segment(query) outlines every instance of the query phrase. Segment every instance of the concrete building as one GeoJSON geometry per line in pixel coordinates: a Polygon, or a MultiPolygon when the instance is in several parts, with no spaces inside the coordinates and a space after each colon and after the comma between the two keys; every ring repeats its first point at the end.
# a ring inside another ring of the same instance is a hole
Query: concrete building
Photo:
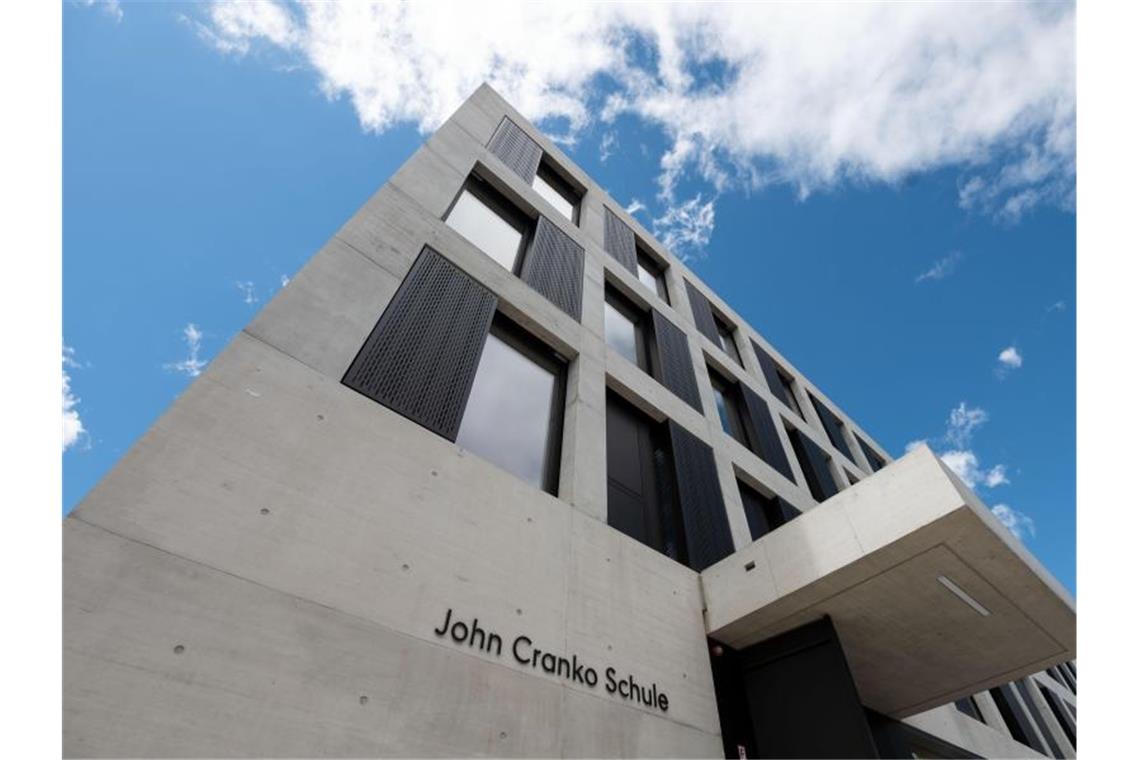
{"type": "Polygon", "coordinates": [[[1072,757],[1075,753],[1075,606],[1069,594],[930,451],[923,447],[895,460],[512,107],[485,85],[462,106],[260,312],[64,522],[64,745],[67,756],[623,756],[1072,757]]]}

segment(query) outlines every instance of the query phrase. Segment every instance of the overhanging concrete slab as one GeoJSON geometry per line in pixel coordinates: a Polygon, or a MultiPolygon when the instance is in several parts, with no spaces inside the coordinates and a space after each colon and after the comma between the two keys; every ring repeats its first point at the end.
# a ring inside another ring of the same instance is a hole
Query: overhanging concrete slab
{"type": "Polygon", "coordinates": [[[1076,657],[1076,616],[1073,598],[943,463],[925,445],[703,572],[707,630],[712,638],[739,649],[826,615],[832,617],[864,705],[899,719],[1076,657]]]}

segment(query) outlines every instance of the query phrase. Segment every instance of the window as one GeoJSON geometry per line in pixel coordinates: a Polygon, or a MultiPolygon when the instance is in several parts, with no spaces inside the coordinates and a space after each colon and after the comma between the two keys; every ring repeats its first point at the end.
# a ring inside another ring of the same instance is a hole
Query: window
{"type": "Polygon", "coordinates": [[[446,223],[509,271],[518,272],[524,244],[531,222],[509,202],[483,180],[473,176],[466,184],[445,217],[446,223]]]}
{"type": "Polygon", "coordinates": [[[843,433],[844,424],[841,419],[815,397],[809,394],[810,399],[818,414],[827,436],[833,446],[849,460],[854,460],[843,433]]]}
{"type": "Polygon", "coordinates": [[[812,496],[818,501],[823,501],[838,493],[839,489],[830,468],[831,460],[823,450],[796,428],[788,426],[786,430],[795,455],[799,463],[812,496]]]}
{"type": "Polygon", "coordinates": [[[737,364],[743,366],[742,360],[734,339],[734,328],[729,325],[716,315],[714,314],[714,319],[716,326],[720,345],[727,354],[732,357],[737,364]]]}
{"type": "Polygon", "coordinates": [[[798,402],[793,385],[793,381],[791,377],[781,370],[777,369],[777,374],[782,391],[781,400],[803,420],[803,414],[798,402]]]}
{"type": "Polygon", "coordinates": [[[553,351],[539,346],[512,324],[499,318],[494,323],[484,345],[456,439],[456,443],[551,494],[557,490],[564,384],[565,364],[553,351]]]}
{"type": "Polygon", "coordinates": [[[683,523],[677,497],[676,477],[673,467],[673,456],[666,425],[655,422],[610,391],[607,395],[606,418],[607,493],[607,522],[612,527],[683,564],[689,563],[683,523]]]}
{"type": "Polygon", "coordinates": [[[794,391],[794,382],[790,374],[780,367],[772,356],[753,340],[751,343],[769,388],[773,395],[798,415],[801,419],[805,419],[794,391]]]}
{"type": "Polygon", "coordinates": [[[877,472],[884,467],[886,463],[884,459],[880,456],[861,438],[855,434],[856,441],[863,452],[872,470],[877,472]]]}
{"type": "Polygon", "coordinates": [[[539,166],[531,186],[557,210],[572,223],[577,224],[581,194],[577,191],[544,160],[539,166]]]}
{"type": "Polygon", "coordinates": [[[664,277],[664,268],[639,247],[637,253],[637,274],[640,281],[655,292],[664,302],[669,303],[668,295],[664,277]]]}
{"type": "Polygon", "coordinates": [[[980,722],[984,722],[979,709],[973,696],[972,695],[956,700],[954,703],[956,708],[964,714],[980,722]]]}
{"type": "Polygon", "coordinates": [[[739,480],[737,482],[750,531],[752,539],[756,540],[783,525],[801,514],[795,508],[775,496],[766,496],[739,480]]]}
{"type": "Polygon", "coordinates": [[[730,381],[724,378],[710,367],[708,371],[712,384],[718,412],[724,431],[743,445],[751,450],[753,449],[743,413],[743,405],[739,389],[735,382],[730,381]]]}
{"type": "Polygon", "coordinates": [[[859,478],[857,477],[848,470],[845,470],[849,484],[853,486],[859,481],[859,478]]]}
{"type": "Polygon", "coordinates": [[[648,356],[647,315],[610,287],[607,287],[605,293],[605,336],[607,344],[631,362],[646,372],[650,372],[650,364],[648,356]]]}

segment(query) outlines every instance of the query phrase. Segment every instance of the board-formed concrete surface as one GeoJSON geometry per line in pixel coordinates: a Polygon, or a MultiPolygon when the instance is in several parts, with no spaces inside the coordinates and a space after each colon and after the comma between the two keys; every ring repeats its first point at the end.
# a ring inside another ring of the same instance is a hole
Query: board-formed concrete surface
{"type": "MultiPolygon", "coordinates": [[[[864,545],[846,548],[833,526],[836,500],[846,521],[850,504],[909,470],[906,458],[874,476],[862,448],[848,439],[854,461],[831,446],[807,393],[824,403],[885,462],[892,458],[546,138],[486,85],[482,87],[377,191],[225,348],[64,522],[64,751],[67,756],[173,757],[192,756],[657,756],[722,757],[723,751],[706,638],[742,618],[756,623],[786,596],[798,605],[820,568],[862,559],[864,545]],[[499,311],[565,357],[568,363],[558,494],[546,494],[341,384],[342,377],[423,247],[429,246],[496,295],[499,311]],[[775,533],[824,553],[763,559],[770,587],[718,576],[718,564],[701,576],[606,525],[606,392],[615,392],[656,420],[671,419],[712,447],[736,552],[724,564],[776,550],[772,541],[752,542],[736,480],[779,496],[805,514],[775,533]],[[446,209],[474,170],[529,214],[541,213],[585,250],[582,320],[578,323],[441,221],[446,209]],[[607,284],[681,328],[692,352],[703,411],[695,410],[605,345],[602,303],[607,284]],[[789,481],[722,431],[705,363],[752,390],[769,405],[796,482],[789,481]],[[517,123],[574,182],[585,189],[578,226],[566,220],[484,146],[505,116],[517,123]],[[664,262],[669,303],[604,252],[604,208],[612,210],[664,262]],[[807,490],[784,426],[796,429],[832,457],[841,495],[819,506],[807,490]],[[697,330],[689,307],[686,282],[738,327],[743,367],[697,330]],[[750,346],[753,341],[791,373],[803,420],[772,395],[750,346]],[[658,700],[646,705],[606,687],[634,679],[658,700]],[[596,670],[597,683],[585,681],[571,664],[596,670]],[[549,654],[527,662],[514,652],[549,654]]],[[[985,694],[977,696],[987,720],[981,724],[944,705],[906,720],[980,755],[1037,756],[1008,737],[985,694]]],[[[941,495],[985,512],[972,495],[941,495]]],[[[940,497],[932,496],[915,509],[937,510],[940,497]]],[[[757,296],[779,283],[757,283],[757,296]]],[[[881,528],[906,531],[905,520],[881,528]]]]}

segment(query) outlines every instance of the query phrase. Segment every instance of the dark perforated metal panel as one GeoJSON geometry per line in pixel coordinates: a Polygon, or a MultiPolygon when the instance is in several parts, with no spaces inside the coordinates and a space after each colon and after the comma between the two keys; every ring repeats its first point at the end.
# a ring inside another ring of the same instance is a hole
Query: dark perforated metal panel
{"type": "Polygon", "coordinates": [[[812,403],[820,417],[825,429],[826,434],[833,445],[850,460],[855,460],[847,444],[842,431],[842,424],[838,417],[829,410],[826,406],[813,396],[809,394],[812,403]]]}
{"type": "Polygon", "coordinates": [[[788,435],[796,454],[810,491],[817,501],[823,501],[838,493],[839,489],[831,473],[825,452],[811,440],[797,430],[789,430],[788,435]]]}
{"type": "Polygon", "coordinates": [[[720,339],[716,324],[708,300],[686,279],[685,283],[695,324],[700,332],[717,345],[721,345],[720,339]]]}
{"type": "Polygon", "coordinates": [[[607,207],[605,211],[605,229],[604,246],[606,251],[633,274],[637,275],[637,260],[635,236],[632,230],[607,207]]]}
{"type": "Polygon", "coordinates": [[[499,158],[528,184],[532,183],[543,154],[541,147],[510,119],[505,117],[497,128],[488,144],[488,150],[499,158]]]}
{"type": "Polygon", "coordinates": [[[657,379],[668,389],[699,412],[703,413],[701,406],[692,358],[687,339],[683,331],[677,327],[659,312],[654,309],[653,314],[654,334],[658,360],[656,370],[657,379]]]}
{"type": "Polygon", "coordinates": [[[759,363],[768,386],[773,395],[777,398],[782,400],[784,397],[784,391],[775,360],[762,348],[754,340],[751,341],[753,349],[759,363]]]}
{"type": "Polygon", "coordinates": [[[757,454],[767,463],[789,480],[795,482],[790,466],[781,442],[768,404],[747,386],[741,384],[740,386],[760,451],[757,454]]]}
{"type": "Polygon", "coordinates": [[[576,320],[580,322],[584,266],[584,250],[554,224],[540,214],[533,240],[522,267],[521,278],[542,295],[576,320]]]}
{"type": "Polygon", "coordinates": [[[454,442],[456,437],[486,337],[498,301],[495,296],[432,249],[424,247],[341,382],[454,442]]]}
{"type": "Polygon", "coordinates": [[[668,424],[676,472],[678,500],[680,504],[690,567],[699,572],[732,553],[734,548],[717,474],[714,456],[711,447],[670,419],[668,424]]]}

